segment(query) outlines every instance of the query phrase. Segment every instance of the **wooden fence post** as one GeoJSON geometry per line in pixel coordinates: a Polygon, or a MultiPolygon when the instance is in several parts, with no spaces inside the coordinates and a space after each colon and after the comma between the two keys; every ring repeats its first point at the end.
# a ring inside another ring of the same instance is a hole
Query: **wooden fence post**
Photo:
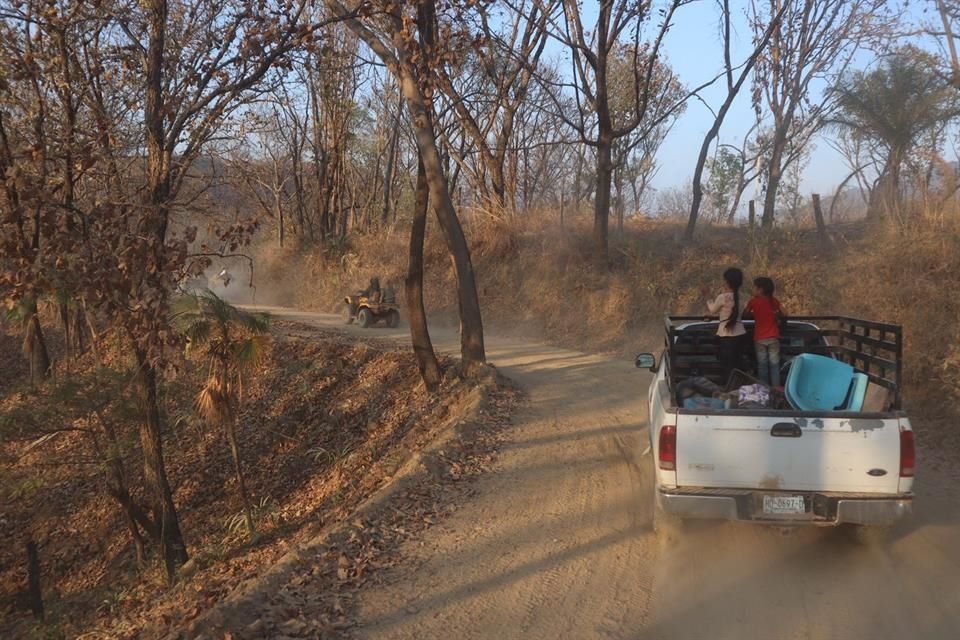
{"type": "Polygon", "coordinates": [[[26,543],[27,563],[27,573],[29,604],[32,612],[35,619],[42,621],[44,618],[44,608],[40,580],[40,565],[38,549],[37,543],[31,540],[26,543]]]}
{"type": "Polygon", "coordinates": [[[756,205],[754,200],[750,200],[748,204],[748,223],[751,230],[755,227],[756,215],[756,205]]]}

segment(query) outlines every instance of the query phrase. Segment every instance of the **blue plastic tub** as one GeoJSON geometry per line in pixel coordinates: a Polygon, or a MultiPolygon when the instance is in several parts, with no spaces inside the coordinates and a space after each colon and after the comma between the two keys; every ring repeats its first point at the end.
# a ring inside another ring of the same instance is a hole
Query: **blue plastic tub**
{"type": "Polygon", "coordinates": [[[793,408],[800,411],[823,411],[844,410],[859,411],[862,406],[866,388],[867,377],[863,374],[857,374],[851,365],[829,357],[813,354],[801,354],[792,360],[785,387],[786,398],[793,408]]]}

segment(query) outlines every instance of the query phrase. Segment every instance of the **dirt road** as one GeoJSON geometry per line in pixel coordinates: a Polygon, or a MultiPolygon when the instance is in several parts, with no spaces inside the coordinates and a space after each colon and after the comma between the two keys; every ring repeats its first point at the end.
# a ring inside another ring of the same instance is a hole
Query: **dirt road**
{"type": "MultiPolygon", "coordinates": [[[[431,639],[592,638],[686,640],[855,639],[960,639],[960,494],[957,473],[929,468],[920,475],[916,517],[900,528],[888,547],[865,548],[831,530],[803,529],[785,536],[774,530],[738,524],[710,524],[690,527],[679,541],[665,544],[652,534],[652,460],[644,452],[647,440],[644,392],[649,378],[626,361],[578,353],[528,341],[489,337],[488,360],[528,390],[529,402],[519,415],[503,449],[498,470],[480,481],[475,496],[442,524],[429,529],[423,540],[407,546],[403,569],[390,574],[385,585],[364,594],[359,635],[369,639],[431,639]]],[[[337,317],[285,311],[287,318],[340,327],[337,317]]],[[[451,331],[434,331],[438,349],[455,350],[457,337],[451,331]]],[[[353,333],[407,339],[404,330],[350,329],[353,333]]],[[[928,460],[938,461],[938,452],[926,452],[928,460]]]]}

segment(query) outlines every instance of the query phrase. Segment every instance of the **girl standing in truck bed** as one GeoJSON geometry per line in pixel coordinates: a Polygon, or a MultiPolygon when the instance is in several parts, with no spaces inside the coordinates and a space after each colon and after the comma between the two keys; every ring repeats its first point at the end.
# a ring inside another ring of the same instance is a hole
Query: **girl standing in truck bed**
{"type": "Polygon", "coordinates": [[[728,268],[723,274],[723,290],[716,298],[711,299],[708,292],[704,290],[705,301],[710,313],[719,316],[720,320],[717,330],[718,350],[718,359],[725,376],[724,383],[728,379],[733,370],[738,368],[741,358],[741,347],[746,330],[741,320],[740,289],[743,283],[743,272],[737,268],[728,268]]]}

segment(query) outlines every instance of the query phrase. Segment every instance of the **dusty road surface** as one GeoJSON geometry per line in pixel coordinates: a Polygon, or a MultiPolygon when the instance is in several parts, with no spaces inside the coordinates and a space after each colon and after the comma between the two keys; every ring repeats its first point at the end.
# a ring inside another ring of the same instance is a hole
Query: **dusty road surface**
{"type": "MultiPolygon", "coordinates": [[[[921,450],[929,464],[919,479],[916,517],[899,528],[887,547],[863,547],[834,530],[804,529],[785,535],[775,530],[731,523],[691,525],[677,541],[661,541],[652,532],[652,459],[643,455],[647,443],[645,391],[650,375],[634,370],[630,362],[555,348],[534,342],[492,336],[488,338],[488,360],[526,389],[530,398],[507,437],[497,471],[479,481],[476,495],[449,518],[406,548],[404,564],[362,597],[360,636],[369,639],[431,639],[592,638],[676,640],[954,639],[960,638],[960,494],[954,454],[921,450]]],[[[335,316],[274,310],[283,317],[334,327],[342,325],[335,316]]],[[[405,330],[343,328],[355,334],[407,339],[405,330]]],[[[437,348],[453,351],[458,347],[454,332],[435,330],[437,348]]]]}

